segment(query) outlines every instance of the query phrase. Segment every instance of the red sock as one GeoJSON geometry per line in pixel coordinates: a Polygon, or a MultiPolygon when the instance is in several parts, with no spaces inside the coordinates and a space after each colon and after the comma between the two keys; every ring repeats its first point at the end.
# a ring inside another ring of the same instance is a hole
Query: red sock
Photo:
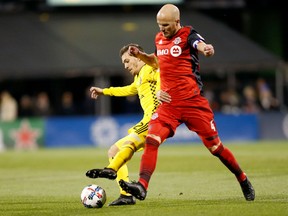
{"type": "Polygon", "coordinates": [[[213,153],[213,154],[219,158],[222,162],[236,177],[239,182],[241,182],[245,180],[246,179],[246,175],[241,169],[232,152],[227,148],[222,145],[213,153]]]}
{"type": "Polygon", "coordinates": [[[143,155],[142,156],[140,167],[140,176],[139,181],[147,190],[149,182],[149,181],[156,167],[158,152],[158,148],[160,144],[158,141],[150,137],[147,137],[143,155]]]}

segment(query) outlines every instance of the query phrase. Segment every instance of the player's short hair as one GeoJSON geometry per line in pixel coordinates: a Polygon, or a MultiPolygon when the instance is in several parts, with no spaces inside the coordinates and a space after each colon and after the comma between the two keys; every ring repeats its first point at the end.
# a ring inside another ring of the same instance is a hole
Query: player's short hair
{"type": "Polygon", "coordinates": [[[131,44],[128,44],[124,46],[121,48],[119,54],[121,58],[122,56],[122,55],[128,51],[129,47],[129,46],[133,46],[137,47],[140,51],[144,52],[144,50],[140,45],[133,43],[129,43],[131,44]]]}

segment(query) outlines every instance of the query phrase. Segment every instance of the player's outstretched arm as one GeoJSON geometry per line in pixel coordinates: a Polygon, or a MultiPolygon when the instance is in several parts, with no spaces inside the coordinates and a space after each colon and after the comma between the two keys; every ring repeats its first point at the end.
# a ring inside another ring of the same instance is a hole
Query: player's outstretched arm
{"type": "Polygon", "coordinates": [[[146,53],[141,51],[136,47],[134,46],[130,46],[128,50],[128,53],[133,56],[140,59],[141,60],[152,67],[156,69],[159,67],[158,63],[157,58],[153,53],[149,54],[146,53]]]}
{"type": "Polygon", "coordinates": [[[98,99],[96,98],[100,95],[103,95],[103,89],[102,89],[98,87],[92,87],[90,88],[91,98],[96,99],[98,99]]]}

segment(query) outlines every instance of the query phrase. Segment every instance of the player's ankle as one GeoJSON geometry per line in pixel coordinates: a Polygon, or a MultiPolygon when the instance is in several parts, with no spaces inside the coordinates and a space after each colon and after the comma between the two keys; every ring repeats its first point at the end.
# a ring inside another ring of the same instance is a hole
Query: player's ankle
{"type": "Polygon", "coordinates": [[[247,177],[246,173],[242,172],[240,175],[236,176],[236,177],[238,181],[239,182],[243,182],[247,177]]]}
{"type": "Polygon", "coordinates": [[[148,186],[148,182],[145,180],[140,178],[138,182],[147,190],[148,186]]]}

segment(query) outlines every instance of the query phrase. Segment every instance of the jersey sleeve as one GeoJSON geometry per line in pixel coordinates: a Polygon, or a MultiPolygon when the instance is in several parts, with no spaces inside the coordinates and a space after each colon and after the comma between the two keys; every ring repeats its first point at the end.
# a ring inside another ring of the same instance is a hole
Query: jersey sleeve
{"type": "Polygon", "coordinates": [[[197,46],[200,41],[206,42],[205,41],[205,39],[192,27],[191,26],[191,31],[188,37],[188,41],[189,45],[195,49],[197,49],[197,46]]]}
{"type": "Polygon", "coordinates": [[[117,97],[126,96],[132,96],[137,95],[138,92],[137,89],[135,81],[129,85],[121,87],[113,87],[105,88],[103,89],[103,93],[104,95],[113,96],[119,96],[117,97]]]}

